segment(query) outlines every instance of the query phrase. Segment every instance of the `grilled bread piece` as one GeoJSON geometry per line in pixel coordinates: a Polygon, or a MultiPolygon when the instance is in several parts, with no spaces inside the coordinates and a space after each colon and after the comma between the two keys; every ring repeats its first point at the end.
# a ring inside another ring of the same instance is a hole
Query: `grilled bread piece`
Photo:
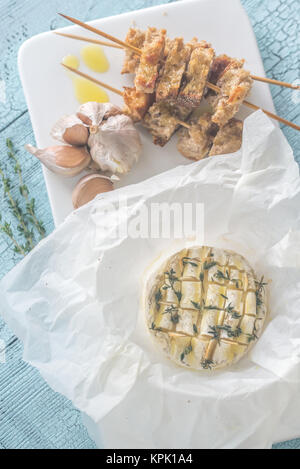
{"type": "Polygon", "coordinates": [[[187,158],[195,160],[199,160],[205,158],[208,154],[213,144],[214,138],[219,128],[211,123],[211,114],[206,113],[197,118],[193,115],[189,121],[190,128],[181,128],[178,134],[179,138],[177,148],[180,153],[187,158]]]}
{"type": "Polygon", "coordinates": [[[124,113],[131,117],[134,122],[140,122],[145,116],[145,115],[152,104],[154,100],[154,94],[148,94],[138,91],[134,88],[128,87],[124,87],[124,92],[123,97],[125,105],[124,108],[124,113]]]}
{"type": "MultiPolygon", "coordinates": [[[[140,61],[140,55],[134,52],[129,49],[126,49],[125,56],[124,64],[123,65],[122,74],[135,73],[139,65],[140,61]]],[[[141,50],[145,41],[145,36],[146,36],[145,32],[135,28],[131,28],[128,32],[126,37],[125,42],[141,50]]]]}
{"type": "Polygon", "coordinates": [[[170,104],[166,102],[155,102],[149,109],[144,119],[144,126],[149,130],[153,137],[154,144],[164,147],[179,127],[178,120],[186,120],[189,114],[190,114],[190,110],[179,106],[170,104]]]}
{"type": "Polygon", "coordinates": [[[165,45],[166,30],[158,30],[155,28],[148,28],[143,48],[142,49],[142,54],[140,58],[140,62],[136,73],[135,84],[136,90],[151,94],[155,91],[155,87],[164,53],[165,45]]]}
{"type": "Polygon", "coordinates": [[[213,156],[217,155],[233,153],[237,151],[241,148],[242,143],[243,127],[243,122],[234,118],[219,130],[216,136],[213,141],[213,145],[209,153],[209,156],[213,156]]]}
{"type": "Polygon", "coordinates": [[[215,54],[213,48],[211,48],[209,44],[204,41],[194,45],[190,58],[187,70],[184,79],[181,90],[178,97],[178,102],[182,105],[194,108],[200,105],[204,92],[209,72],[213,62],[215,54]]]}
{"type": "MultiPolygon", "coordinates": [[[[214,59],[209,73],[208,80],[212,84],[216,85],[218,81],[221,77],[228,66],[231,62],[232,60],[233,59],[228,56],[224,54],[219,56],[218,56],[214,59]]],[[[210,89],[207,89],[205,98],[212,95],[215,96],[215,92],[210,89]]]]}
{"type": "Polygon", "coordinates": [[[179,138],[177,147],[179,152],[185,157],[190,159],[199,160],[209,156],[232,153],[240,149],[242,142],[243,122],[236,119],[231,119],[225,126],[220,129],[216,124],[212,122],[212,114],[206,113],[196,118],[194,113],[189,121],[190,128],[181,128],[178,134],[179,138]]]}
{"type": "Polygon", "coordinates": [[[156,343],[172,361],[179,365],[197,370],[216,369],[226,367],[240,360],[261,335],[266,314],[266,306],[265,283],[257,279],[253,270],[244,257],[232,251],[203,246],[185,249],[170,257],[149,279],[146,288],[146,319],[149,330],[156,343]]]}
{"type": "Polygon", "coordinates": [[[214,114],[212,118],[212,121],[222,127],[237,113],[242,103],[249,93],[254,82],[250,76],[250,72],[243,68],[244,62],[234,59],[233,58],[221,75],[217,82],[217,86],[221,89],[220,93],[215,95],[215,98],[210,101],[214,109],[214,114]]]}
{"type": "Polygon", "coordinates": [[[178,95],[185,70],[191,54],[191,45],[185,45],[182,38],[176,38],[168,44],[168,51],[164,67],[161,70],[156,89],[156,101],[175,101],[178,95]]]}

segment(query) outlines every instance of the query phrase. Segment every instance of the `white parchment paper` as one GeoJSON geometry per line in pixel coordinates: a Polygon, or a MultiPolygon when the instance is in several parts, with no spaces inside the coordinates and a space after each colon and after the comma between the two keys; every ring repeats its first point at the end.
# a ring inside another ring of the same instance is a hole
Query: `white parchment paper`
{"type": "Polygon", "coordinates": [[[179,167],[141,183],[102,195],[92,203],[76,212],[0,282],[1,312],[9,325],[24,343],[24,359],[36,367],[52,388],[68,397],[83,413],[89,430],[96,442],[110,448],[269,448],[274,441],[300,436],[300,405],[299,394],[300,372],[300,188],[299,171],[291,150],[283,135],[261,111],[251,115],[245,122],[242,150],[232,155],[211,158],[186,166],[179,167]],[[125,235],[113,240],[102,227],[115,228],[121,220],[132,219],[137,209],[152,202],[183,202],[204,203],[204,243],[236,250],[247,257],[255,269],[269,280],[269,316],[262,336],[250,354],[235,366],[223,371],[198,373],[177,367],[157,352],[144,326],[141,302],[142,284],[148,266],[166,250],[177,250],[184,246],[185,240],[133,239],[125,235]],[[127,209],[114,209],[120,197],[127,197],[127,209]]]}

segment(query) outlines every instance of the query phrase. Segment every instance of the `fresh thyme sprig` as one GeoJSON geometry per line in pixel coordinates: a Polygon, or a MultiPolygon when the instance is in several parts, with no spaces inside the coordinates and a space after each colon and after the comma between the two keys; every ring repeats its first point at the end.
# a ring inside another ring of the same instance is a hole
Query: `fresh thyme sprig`
{"type": "Polygon", "coordinates": [[[161,331],[163,330],[161,328],[156,326],[155,323],[156,322],[152,322],[150,329],[154,331],[162,332],[161,331]]]}
{"type": "Polygon", "coordinates": [[[206,359],[201,362],[201,364],[202,368],[206,370],[211,370],[214,364],[214,362],[212,360],[206,359]]]}
{"type": "Polygon", "coordinates": [[[11,227],[11,225],[7,222],[2,223],[2,217],[0,213],[0,231],[10,238],[14,245],[14,250],[15,252],[24,256],[26,255],[26,253],[23,246],[22,247],[14,237],[13,234],[11,227]]]}
{"type": "Polygon", "coordinates": [[[2,169],[0,167],[0,175],[2,179],[3,185],[4,194],[7,198],[10,209],[15,218],[18,220],[18,232],[24,236],[26,241],[25,248],[25,252],[28,253],[34,246],[34,235],[33,230],[29,228],[28,223],[26,216],[20,206],[19,201],[14,199],[11,193],[11,182],[5,175],[2,169]]]}
{"type": "Polygon", "coordinates": [[[14,170],[19,179],[19,188],[21,196],[25,199],[26,203],[26,210],[27,216],[30,222],[34,225],[38,232],[41,238],[44,238],[46,231],[44,226],[42,222],[37,219],[35,212],[35,199],[29,197],[29,192],[28,187],[24,184],[21,166],[17,158],[12,141],[8,138],[6,141],[6,145],[8,150],[8,155],[10,159],[12,159],[15,165],[14,170]]]}
{"type": "Polygon", "coordinates": [[[27,208],[24,211],[18,198],[13,196],[12,191],[12,181],[6,177],[4,171],[0,166],[0,183],[2,179],[4,196],[6,200],[11,213],[17,221],[17,231],[19,236],[16,236],[13,232],[11,224],[6,221],[2,221],[2,216],[0,219],[0,231],[8,237],[13,242],[14,250],[16,253],[24,256],[30,252],[34,247],[36,243],[35,230],[37,231],[41,239],[44,237],[46,232],[42,222],[38,220],[35,214],[35,200],[30,198],[28,187],[24,184],[21,166],[19,162],[11,139],[7,139],[6,142],[7,152],[8,158],[12,160],[14,164],[14,171],[18,178],[19,190],[21,197],[23,198],[27,208]],[[20,236],[26,239],[25,240],[24,244],[20,243],[17,238],[20,236]]]}
{"type": "Polygon", "coordinates": [[[165,272],[165,274],[167,277],[169,281],[170,285],[165,285],[162,287],[164,291],[170,288],[171,288],[176,296],[177,296],[178,301],[180,302],[182,297],[182,293],[181,292],[176,290],[174,286],[175,282],[179,281],[179,278],[175,275],[176,273],[174,269],[172,267],[169,272],[165,272]]]}
{"type": "Polygon", "coordinates": [[[241,317],[241,316],[236,310],[235,311],[233,306],[230,302],[227,307],[226,307],[224,311],[228,314],[230,314],[231,315],[233,319],[240,319],[241,317]]]}
{"type": "Polygon", "coordinates": [[[180,359],[183,363],[185,357],[190,354],[193,350],[192,344],[190,342],[190,345],[185,348],[180,357],[180,359]]]}
{"type": "Polygon", "coordinates": [[[182,259],[183,265],[190,264],[192,266],[197,268],[198,267],[198,263],[194,262],[193,259],[192,259],[188,257],[185,257],[182,259]]]}
{"type": "Polygon", "coordinates": [[[158,289],[158,290],[155,294],[155,298],[156,308],[158,312],[160,307],[160,302],[162,298],[162,294],[160,289],[158,289]]]}
{"type": "Polygon", "coordinates": [[[220,342],[220,334],[222,330],[226,332],[229,339],[230,338],[235,338],[239,337],[242,333],[242,331],[240,327],[235,328],[237,329],[231,329],[233,328],[229,325],[225,325],[223,326],[218,325],[214,326],[210,326],[210,330],[208,333],[213,336],[213,338],[220,342]]]}
{"type": "Polygon", "coordinates": [[[202,309],[202,305],[197,302],[195,302],[192,300],[190,300],[193,306],[197,309],[201,311],[202,309]]]}
{"type": "Polygon", "coordinates": [[[266,282],[264,282],[264,276],[263,276],[260,281],[255,281],[256,286],[256,290],[255,295],[256,293],[256,298],[257,308],[261,306],[263,302],[263,300],[262,295],[265,290],[265,286],[269,284],[266,282]]]}
{"type": "Polygon", "coordinates": [[[205,261],[204,263],[204,267],[203,265],[204,270],[208,270],[213,267],[217,265],[217,262],[213,261],[209,262],[205,261]]]}
{"type": "Polygon", "coordinates": [[[226,268],[226,270],[225,274],[220,270],[217,271],[214,275],[215,278],[219,280],[223,280],[223,281],[235,283],[237,289],[242,281],[240,279],[230,278],[229,272],[226,268]]]}
{"type": "Polygon", "coordinates": [[[180,317],[178,313],[178,308],[177,308],[173,305],[169,305],[165,310],[163,314],[170,314],[170,318],[172,323],[174,324],[178,324],[180,317]]]}

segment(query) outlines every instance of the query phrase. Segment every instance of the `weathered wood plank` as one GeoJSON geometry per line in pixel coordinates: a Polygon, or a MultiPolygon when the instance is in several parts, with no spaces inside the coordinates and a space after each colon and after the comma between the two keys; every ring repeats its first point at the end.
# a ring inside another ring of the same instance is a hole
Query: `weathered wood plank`
{"type": "MultiPolygon", "coordinates": [[[[261,0],[241,0],[251,20],[263,60],[266,73],[268,77],[291,83],[298,81],[300,85],[299,66],[299,15],[295,14],[299,7],[299,2],[296,0],[267,0],[262,2],[261,0]]],[[[271,86],[271,90],[277,112],[281,116],[300,125],[300,92],[277,86],[271,86]]],[[[296,161],[300,164],[300,132],[285,126],[280,126],[294,151],[296,161]]]]}
{"type": "Polygon", "coordinates": [[[19,340],[6,349],[6,365],[0,365],[0,447],[11,449],[26,448],[45,449],[50,448],[67,449],[94,448],[94,444],[90,440],[85,429],[82,425],[80,413],[74,409],[70,402],[51,390],[40,376],[38,372],[22,361],[22,347],[19,340]]]}

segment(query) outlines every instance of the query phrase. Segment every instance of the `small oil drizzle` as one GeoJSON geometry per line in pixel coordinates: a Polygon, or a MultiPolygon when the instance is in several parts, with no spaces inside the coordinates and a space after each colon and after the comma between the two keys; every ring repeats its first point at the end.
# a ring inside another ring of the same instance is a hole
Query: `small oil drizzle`
{"type": "Polygon", "coordinates": [[[100,73],[106,73],[109,69],[109,63],[107,58],[101,46],[93,45],[83,47],[81,51],[81,56],[86,66],[93,71],[100,73]]]}
{"type": "Polygon", "coordinates": [[[77,57],[73,55],[68,55],[64,57],[62,61],[63,64],[71,67],[75,69],[79,69],[80,62],[78,58],[79,57],[77,57]]]}
{"type": "Polygon", "coordinates": [[[80,77],[74,77],[73,80],[74,90],[76,98],[81,105],[87,102],[97,102],[102,103],[109,102],[109,98],[108,95],[104,89],[90,81],[84,78],[80,77]]]}

